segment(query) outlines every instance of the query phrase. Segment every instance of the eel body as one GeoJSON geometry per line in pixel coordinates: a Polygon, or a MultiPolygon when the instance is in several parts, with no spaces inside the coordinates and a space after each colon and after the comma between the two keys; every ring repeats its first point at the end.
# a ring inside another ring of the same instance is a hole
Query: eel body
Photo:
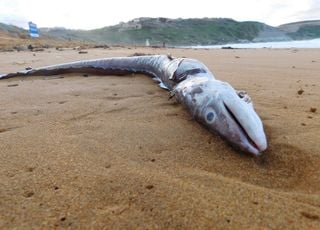
{"type": "Polygon", "coordinates": [[[210,70],[202,63],[195,59],[183,58],[173,58],[167,55],[147,55],[145,56],[119,57],[80,61],[61,64],[38,68],[0,75],[0,79],[5,79],[20,76],[45,76],[69,73],[90,73],[106,75],[123,75],[131,73],[142,73],[151,76],[160,82],[161,86],[169,90],[176,98],[180,102],[187,108],[195,120],[201,123],[212,132],[217,133],[234,146],[240,150],[258,155],[267,148],[267,142],[263,127],[261,120],[254,109],[250,99],[247,94],[235,90],[232,86],[225,82],[216,80],[210,70]]]}

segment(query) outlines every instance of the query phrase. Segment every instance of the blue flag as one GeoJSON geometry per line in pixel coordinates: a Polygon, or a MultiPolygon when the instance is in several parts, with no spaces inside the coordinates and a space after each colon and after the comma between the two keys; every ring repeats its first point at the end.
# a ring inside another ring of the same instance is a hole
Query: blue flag
{"type": "Polygon", "coordinates": [[[34,38],[40,37],[39,36],[39,34],[37,26],[35,23],[30,22],[28,23],[29,25],[29,35],[34,38]]]}

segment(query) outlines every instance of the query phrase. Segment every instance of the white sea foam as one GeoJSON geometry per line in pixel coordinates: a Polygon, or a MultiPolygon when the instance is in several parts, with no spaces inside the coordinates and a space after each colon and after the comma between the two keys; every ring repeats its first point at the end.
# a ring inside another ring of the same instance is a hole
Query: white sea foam
{"type": "Polygon", "coordinates": [[[316,39],[309,40],[291,41],[271,42],[247,43],[231,44],[218,45],[204,46],[190,46],[187,48],[200,48],[198,49],[204,48],[208,49],[213,48],[211,49],[218,48],[226,47],[239,48],[320,48],[320,38],[316,39]]]}

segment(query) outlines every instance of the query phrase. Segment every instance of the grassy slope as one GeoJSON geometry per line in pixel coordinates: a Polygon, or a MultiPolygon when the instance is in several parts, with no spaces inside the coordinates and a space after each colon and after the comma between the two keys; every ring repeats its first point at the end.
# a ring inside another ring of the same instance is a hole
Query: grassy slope
{"type": "Polygon", "coordinates": [[[320,36],[320,25],[305,25],[307,26],[300,27],[297,32],[291,33],[289,33],[289,37],[290,36],[295,39],[308,39],[319,38],[320,36]]]}
{"type": "Polygon", "coordinates": [[[145,44],[146,39],[150,40],[151,44],[162,45],[163,42],[170,45],[189,45],[200,44],[204,45],[231,42],[241,41],[245,40],[250,41],[258,34],[263,24],[256,22],[239,22],[229,19],[192,19],[159,21],[158,19],[148,19],[140,22],[143,28],[139,29],[120,30],[122,29],[119,25],[107,27],[99,29],[87,31],[75,30],[64,30],[62,29],[50,30],[49,35],[62,36],[65,38],[93,41],[99,43],[124,44],[130,44],[134,45],[145,44]]]}
{"type": "Polygon", "coordinates": [[[279,30],[280,29],[285,32],[291,37],[296,40],[303,39],[308,39],[319,38],[320,36],[320,20],[313,20],[311,21],[306,21],[291,23],[286,24],[279,26],[279,30]]]}
{"type": "Polygon", "coordinates": [[[200,44],[204,45],[209,44],[223,43],[232,41],[247,40],[251,40],[259,33],[259,24],[254,22],[243,22],[241,23],[231,20],[224,19],[218,20],[185,19],[187,20],[180,20],[164,23],[160,23],[153,20],[142,22],[142,29],[119,31],[117,27],[109,27],[93,31],[93,33],[99,40],[99,37],[112,42],[124,43],[128,43],[132,42],[140,44],[144,44],[147,38],[154,44],[162,44],[162,42],[166,42],[167,44],[178,45],[200,44]]]}

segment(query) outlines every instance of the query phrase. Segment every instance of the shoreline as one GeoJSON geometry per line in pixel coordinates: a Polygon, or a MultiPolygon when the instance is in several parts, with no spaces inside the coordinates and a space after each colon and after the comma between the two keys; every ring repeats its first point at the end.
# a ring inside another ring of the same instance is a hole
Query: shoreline
{"type": "Polygon", "coordinates": [[[188,48],[209,49],[319,49],[320,47],[320,38],[316,39],[302,40],[278,41],[255,42],[234,43],[232,43],[213,45],[209,45],[189,46],[181,46],[181,48],[188,48]]]}

